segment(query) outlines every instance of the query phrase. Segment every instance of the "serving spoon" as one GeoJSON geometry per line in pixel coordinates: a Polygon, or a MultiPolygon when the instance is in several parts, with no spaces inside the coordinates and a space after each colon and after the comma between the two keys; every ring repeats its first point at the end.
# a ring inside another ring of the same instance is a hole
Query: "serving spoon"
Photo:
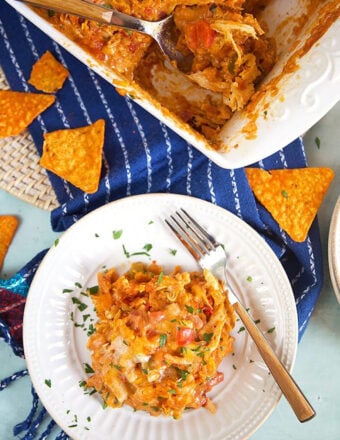
{"type": "Polygon", "coordinates": [[[149,21],[140,19],[120,12],[114,9],[111,9],[82,0],[44,0],[18,0],[30,5],[62,13],[72,14],[86,19],[135,31],[151,36],[158,44],[163,53],[172,61],[176,63],[178,69],[184,72],[188,72],[191,68],[193,57],[192,55],[184,55],[176,48],[177,40],[173,15],[170,15],[159,21],[149,21]]]}

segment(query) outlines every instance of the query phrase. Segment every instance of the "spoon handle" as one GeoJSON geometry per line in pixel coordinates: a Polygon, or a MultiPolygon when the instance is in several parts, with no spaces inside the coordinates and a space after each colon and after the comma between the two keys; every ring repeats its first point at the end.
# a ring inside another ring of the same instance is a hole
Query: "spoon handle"
{"type": "Polygon", "coordinates": [[[80,0],[67,0],[67,3],[63,0],[22,0],[23,2],[28,4],[46,9],[63,13],[68,13],[95,20],[101,22],[110,23],[110,17],[108,20],[107,16],[111,17],[111,13],[110,9],[100,7],[97,5],[80,0]]]}
{"type": "Polygon", "coordinates": [[[18,0],[30,5],[58,12],[76,15],[80,17],[96,21],[97,22],[109,24],[138,31],[143,31],[144,29],[143,20],[128,15],[120,12],[114,9],[107,8],[82,0],[63,0],[18,0]]]}
{"type": "Polygon", "coordinates": [[[236,301],[233,305],[235,311],[243,323],[256,345],[260,354],[280,388],[301,423],[309,420],[314,417],[316,413],[292,377],[277,357],[260,330],[258,328],[242,305],[236,301]]]}

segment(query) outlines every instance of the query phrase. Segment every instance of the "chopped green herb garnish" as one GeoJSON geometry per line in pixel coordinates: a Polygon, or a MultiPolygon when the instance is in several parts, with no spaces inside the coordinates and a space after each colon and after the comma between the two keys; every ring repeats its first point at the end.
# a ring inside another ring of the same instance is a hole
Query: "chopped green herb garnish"
{"type": "Polygon", "coordinates": [[[126,250],[125,245],[122,245],[123,251],[126,257],[129,258],[130,257],[130,253],[126,250]]]}
{"type": "Polygon", "coordinates": [[[152,244],[148,243],[144,245],[143,248],[144,249],[148,252],[152,249],[153,245],[152,247],[152,244]]]}
{"type": "Polygon", "coordinates": [[[75,282],[75,286],[79,288],[82,288],[82,286],[79,282],[75,282]]]}
{"type": "Polygon", "coordinates": [[[88,307],[85,303],[81,302],[78,298],[74,297],[72,297],[72,300],[73,304],[76,304],[79,310],[79,311],[83,311],[88,307]]]}
{"type": "Polygon", "coordinates": [[[283,197],[287,199],[289,196],[288,197],[288,192],[286,190],[282,190],[281,193],[283,197]]]}
{"type": "Polygon", "coordinates": [[[315,142],[318,149],[320,149],[320,138],[319,137],[315,137],[315,142]]]}
{"type": "Polygon", "coordinates": [[[176,390],[174,389],[169,389],[168,392],[170,394],[176,394],[176,390]]]}
{"type": "Polygon", "coordinates": [[[98,293],[99,289],[99,287],[100,286],[96,285],[94,286],[93,286],[87,289],[87,291],[91,294],[89,295],[94,295],[98,293]]]}
{"type": "Polygon", "coordinates": [[[71,289],[65,289],[67,288],[63,289],[62,293],[69,293],[74,291],[71,289]]]}
{"type": "Polygon", "coordinates": [[[91,336],[95,331],[95,328],[93,324],[91,323],[89,326],[87,333],[87,336],[91,336]]]}
{"type": "Polygon", "coordinates": [[[194,308],[192,306],[186,305],[185,306],[185,307],[189,313],[193,314],[194,312],[194,308]]]}
{"type": "Polygon", "coordinates": [[[133,252],[132,253],[128,251],[125,247],[125,245],[122,245],[124,254],[127,257],[125,258],[129,258],[132,256],[143,255],[150,256],[150,254],[148,252],[152,249],[152,245],[150,244],[145,244],[143,248],[145,250],[141,251],[133,252]]]}
{"type": "Polygon", "coordinates": [[[245,327],[243,326],[239,328],[238,333],[241,333],[239,332],[245,331],[245,327]]]}
{"type": "Polygon", "coordinates": [[[180,380],[186,380],[187,376],[189,373],[189,371],[180,369],[178,368],[176,368],[176,369],[180,375],[180,380]]]}
{"type": "Polygon", "coordinates": [[[164,274],[165,273],[161,272],[160,273],[157,280],[157,284],[160,284],[162,282],[164,275],[164,274]]]}
{"type": "Polygon", "coordinates": [[[269,333],[273,333],[275,330],[275,326],[269,329],[268,330],[267,332],[269,333]]]}
{"type": "Polygon", "coordinates": [[[169,249],[170,254],[174,256],[177,254],[177,250],[175,249],[169,249]]]}
{"type": "Polygon", "coordinates": [[[122,235],[123,231],[121,230],[114,230],[112,233],[113,237],[115,240],[119,239],[122,235]]]}
{"type": "Polygon", "coordinates": [[[250,276],[248,276],[247,279],[248,282],[251,282],[252,281],[252,277],[250,276]]]}
{"type": "Polygon", "coordinates": [[[166,345],[167,339],[167,335],[165,334],[160,334],[159,339],[159,343],[160,347],[164,347],[166,345]]]}
{"type": "Polygon", "coordinates": [[[211,338],[212,340],[213,334],[214,333],[204,333],[203,336],[203,340],[206,342],[210,342],[211,338]]]}
{"type": "Polygon", "coordinates": [[[93,368],[87,363],[85,363],[84,366],[85,373],[89,374],[93,374],[94,372],[93,368]]]}
{"type": "Polygon", "coordinates": [[[57,238],[54,242],[54,246],[57,246],[59,243],[59,238],[57,238]]]}
{"type": "Polygon", "coordinates": [[[47,387],[48,386],[50,389],[51,387],[51,380],[49,379],[45,379],[45,383],[47,387]]]}

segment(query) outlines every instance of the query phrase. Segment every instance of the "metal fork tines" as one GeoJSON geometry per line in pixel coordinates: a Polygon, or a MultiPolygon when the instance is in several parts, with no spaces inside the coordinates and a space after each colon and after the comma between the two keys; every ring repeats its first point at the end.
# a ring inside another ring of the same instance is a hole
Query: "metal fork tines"
{"type": "Polygon", "coordinates": [[[181,207],[181,210],[175,212],[175,214],[170,216],[171,222],[165,218],[165,221],[178,238],[185,246],[194,257],[196,259],[204,257],[209,252],[213,251],[219,245],[216,241],[213,236],[206,231],[181,207]]]}
{"type": "Polygon", "coordinates": [[[201,268],[209,269],[211,273],[224,282],[230,302],[242,322],[256,345],[259,352],[280,388],[300,421],[303,422],[311,419],[316,413],[292,377],[276,355],[269,343],[254,322],[244,307],[238,300],[228,285],[227,269],[227,258],[224,246],[220,243],[182,208],[168,218],[164,220],[171,230],[196,260],[201,268]]]}
{"type": "Polygon", "coordinates": [[[238,301],[228,282],[226,270],[227,266],[227,256],[224,247],[190,215],[182,207],[179,212],[178,210],[165,221],[172,231],[191,254],[198,263],[201,268],[206,268],[210,270],[212,274],[222,281],[228,291],[230,303],[238,301]]]}

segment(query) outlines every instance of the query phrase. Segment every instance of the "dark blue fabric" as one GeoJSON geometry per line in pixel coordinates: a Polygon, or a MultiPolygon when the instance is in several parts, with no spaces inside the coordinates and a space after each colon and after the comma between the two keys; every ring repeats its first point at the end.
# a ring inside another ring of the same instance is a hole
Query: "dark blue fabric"
{"type": "MultiPolygon", "coordinates": [[[[317,220],[313,225],[305,243],[295,243],[281,230],[268,212],[256,202],[250,189],[243,169],[227,170],[219,167],[127,97],[120,96],[111,85],[81,63],[21,16],[4,1],[0,0],[0,62],[12,89],[20,91],[36,91],[27,82],[33,64],[46,50],[50,50],[69,70],[71,76],[57,95],[57,102],[33,122],[29,128],[39,153],[42,151],[43,133],[57,129],[80,127],[104,117],[106,124],[102,177],[98,192],[88,195],[51,173],[49,177],[61,205],[50,214],[53,230],[63,231],[87,213],[104,204],[127,196],[146,193],[167,192],[191,195],[214,203],[234,213],[255,228],[266,240],[280,259],[291,281],[296,299],[299,322],[299,335],[302,336],[314,307],[322,285],[322,260],[317,220]]],[[[297,139],[281,151],[253,165],[268,169],[306,167],[306,160],[301,139],[297,139]]]]}

